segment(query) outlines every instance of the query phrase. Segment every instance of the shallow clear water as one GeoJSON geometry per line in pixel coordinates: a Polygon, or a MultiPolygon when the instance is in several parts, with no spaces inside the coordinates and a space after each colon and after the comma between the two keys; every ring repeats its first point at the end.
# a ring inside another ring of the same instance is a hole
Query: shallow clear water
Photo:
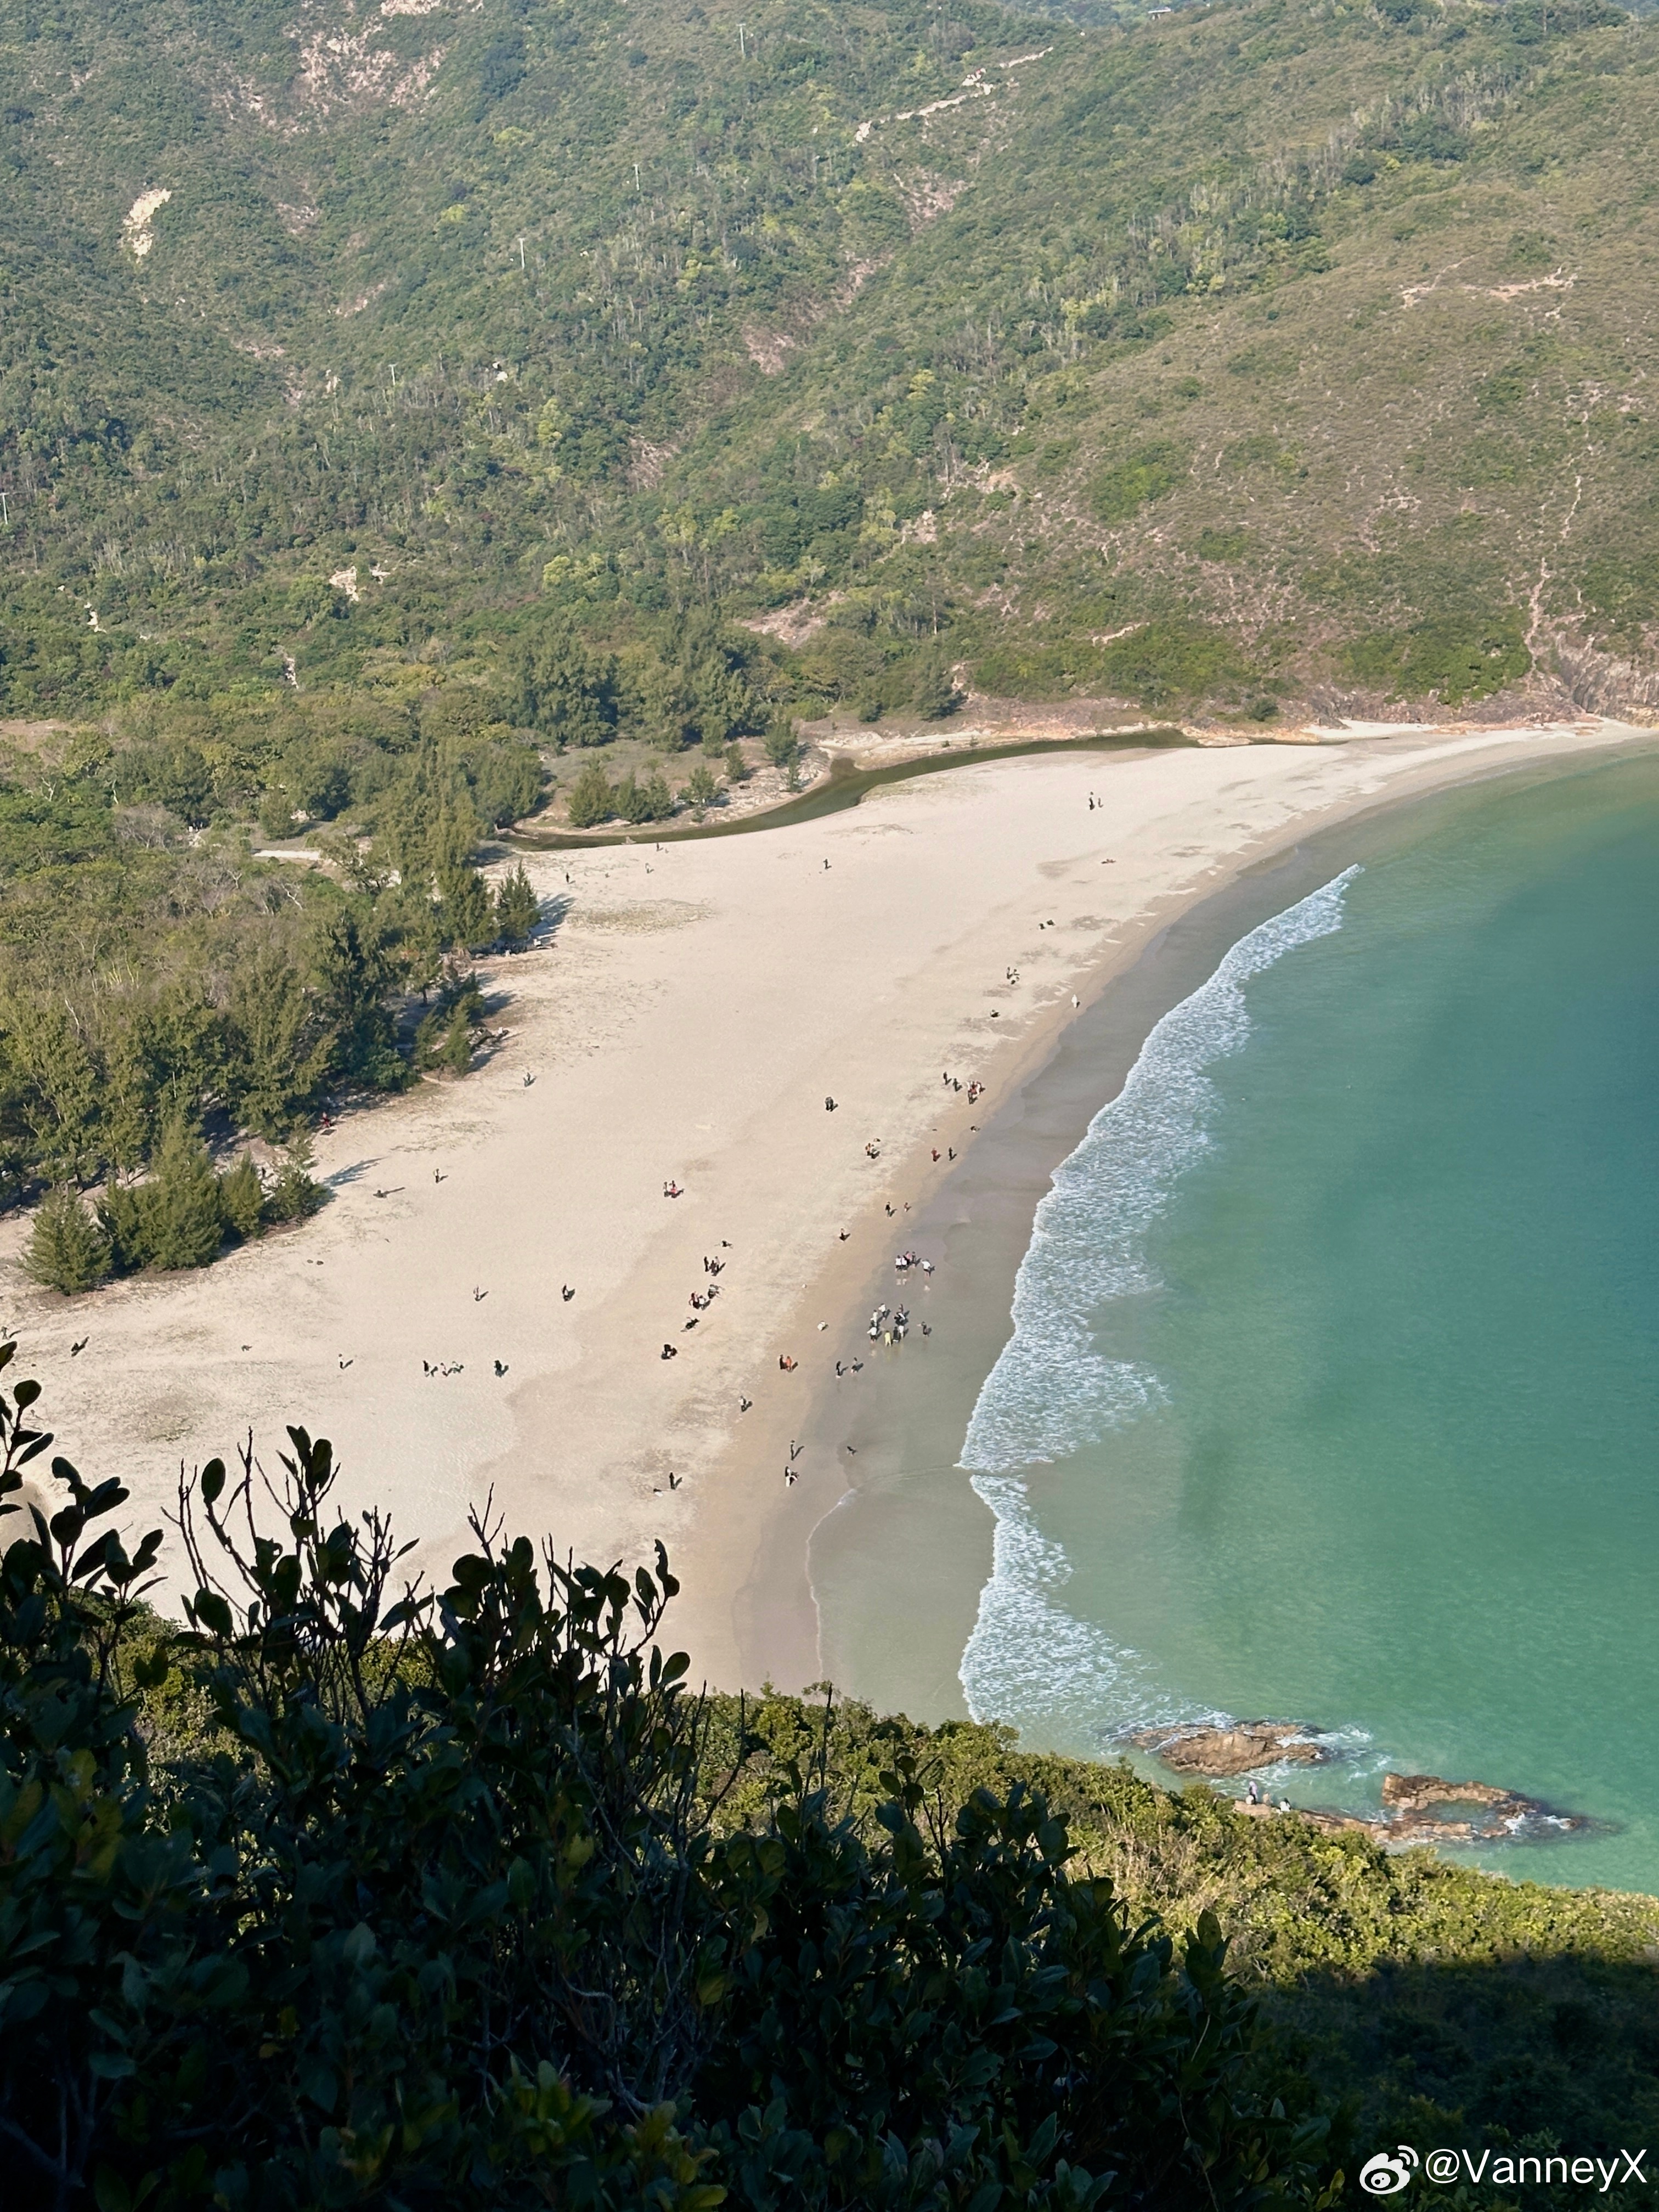
{"type": "Polygon", "coordinates": [[[1659,1765],[1650,1756],[1659,1663],[1659,763],[1652,755],[1523,787],[1490,785],[1413,816],[1397,842],[1243,940],[1208,983],[1158,1026],[1121,1097],[1102,1111],[1042,1206],[1015,1298],[1016,1333],[981,1393],[962,1458],[998,1516],[997,1562],[961,1672],[973,1711],[1015,1721],[1030,1741],[1100,1753],[1126,1724],[1209,1713],[1298,1718],[1338,1732],[1343,1762],[1283,1784],[1301,1802],[1367,1807],[1384,1766],[1496,1782],[1597,1818],[1595,1836],[1481,1854],[1515,1875],[1659,1889],[1659,1765]]]}

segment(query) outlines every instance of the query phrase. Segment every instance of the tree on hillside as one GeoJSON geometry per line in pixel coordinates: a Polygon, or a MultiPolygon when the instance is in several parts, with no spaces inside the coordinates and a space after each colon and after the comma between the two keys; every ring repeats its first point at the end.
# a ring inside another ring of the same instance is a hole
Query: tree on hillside
{"type": "Polygon", "coordinates": [[[319,914],[305,950],[304,964],[318,995],[318,1015],[329,1041],[325,1079],[381,1090],[401,1089],[409,1075],[399,1053],[386,1002],[395,976],[393,933],[383,916],[364,909],[361,902],[340,902],[319,914]]]}
{"type": "Polygon", "coordinates": [[[931,652],[920,661],[912,685],[911,704],[915,712],[924,720],[944,720],[955,712],[963,697],[955,684],[948,655],[931,652]]]}
{"type": "Polygon", "coordinates": [[[9,994],[0,1006],[0,1032],[21,1077],[21,1113],[33,1136],[34,1156],[49,1174],[73,1180],[96,1164],[99,1070],[81,1025],[61,995],[9,994]]]}
{"type": "Polygon", "coordinates": [[[77,1192],[62,1185],[46,1196],[39,1208],[20,1263],[24,1273],[35,1282],[70,1296],[88,1290],[107,1279],[112,1261],[109,1244],[77,1192]]]}
{"type": "Polygon", "coordinates": [[[231,1046],[227,1056],[228,1104],[240,1122],[269,1141],[279,1138],[313,1099],[329,1059],[330,1041],[321,1030],[313,1001],[286,951],[273,947],[251,959],[233,977],[226,1017],[231,1046]]]}
{"type": "Polygon", "coordinates": [[[787,787],[793,789],[797,781],[801,747],[795,723],[787,716],[777,716],[769,723],[763,736],[763,748],[769,762],[784,773],[787,787]]]}
{"type": "Polygon", "coordinates": [[[520,721],[539,731],[561,750],[568,746],[587,747],[606,744],[615,734],[617,714],[615,662],[610,656],[590,650],[568,617],[551,620],[541,635],[523,648],[514,666],[513,707],[520,721]]]}

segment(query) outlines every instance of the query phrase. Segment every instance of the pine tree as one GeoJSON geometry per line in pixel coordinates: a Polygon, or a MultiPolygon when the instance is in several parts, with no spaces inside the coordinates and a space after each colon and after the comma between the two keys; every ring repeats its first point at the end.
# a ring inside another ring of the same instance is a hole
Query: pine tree
{"type": "Polygon", "coordinates": [[[263,1182],[251,1155],[244,1152],[234,1167],[219,1178],[220,1201],[224,1221],[237,1236],[246,1240],[258,1234],[261,1224],[264,1199],[263,1182]]]}
{"type": "Polygon", "coordinates": [[[302,1127],[296,1130],[287,1146],[284,1159],[264,1200],[265,1218],[275,1224],[307,1218],[319,1209],[326,1194],[323,1187],[313,1179],[314,1148],[309,1131],[302,1127]]]}
{"type": "Polygon", "coordinates": [[[469,1026],[463,1014],[459,1010],[453,1021],[442,1054],[443,1065],[454,1073],[464,1074],[471,1070],[473,1048],[469,1026]]]}
{"type": "Polygon", "coordinates": [[[527,942],[540,920],[540,905],[521,861],[513,873],[503,879],[497,890],[495,903],[495,921],[500,935],[507,945],[517,947],[527,942]]]}
{"type": "Polygon", "coordinates": [[[36,1282],[70,1296],[89,1289],[106,1279],[112,1270],[112,1255],[109,1243],[76,1192],[66,1186],[51,1192],[39,1208],[21,1263],[23,1272],[36,1282]]]}
{"type": "Polygon", "coordinates": [[[763,736],[763,748],[770,764],[787,771],[793,768],[799,758],[800,748],[794,724],[789,718],[781,716],[772,720],[763,736]]]}
{"type": "Polygon", "coordinates": [[[441,899],[440,922],[447,944],[470,951],[482,948],[491,938],[494,916],[487,886],[476,870],[465,868],[447,871],[440,879],[441,899]]]}
{"type": "Polygon", "coordinates": [[[220,1183],[204,1140],[184,1120],[171,1122],[152,1162],[147,1192],[149,1255],[152,1264],[167,1270],[207,1266],[219,1253],[225,1226],[220,1183]]]}
{"type": "Polygon", "coordinates": [[[99,1228],[110,1247],[114,1270],[128,1273],[149,1264],[152,1255],[150,1237],[154,1192],[150,1185],[119,1183],[112,1180],[94,1203],[99,1228]]]}
{"type": "Polygon", "coordinates": [[[610,817],[617,810],[616,795],[601,764],[594,760],[585,766],[570,787],[568,799],[568,816],[572,827],[580,830],[595,826],[610,817]]]}
{"type": "Polygon", "coordinates": [[[541,639],[526,653],[520,665],[518,693],[514,703],[521,720],[542,730],[562,750],[568,746],[588,747],[605,744],[614,734],[616,718],[616,664],[611,657],[589,651],[568,618],[552,623],[541,639]]]}

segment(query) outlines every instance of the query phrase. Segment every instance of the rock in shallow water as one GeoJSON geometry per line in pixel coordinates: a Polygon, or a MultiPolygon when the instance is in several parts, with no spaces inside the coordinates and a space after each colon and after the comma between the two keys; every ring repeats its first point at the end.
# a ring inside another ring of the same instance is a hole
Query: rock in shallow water
{"type": "Polygon", "coordinates": [[[1315,1739],[1319,1733],[1298,1723],[1253,1721],[1223,1727],[1188,1726],[1146,1729],[1133,1732],[1126,1740],[1139,1748],[1149,1751],[1176,1772],[1230,1778],[1282,1763],[1318,1765],[1328,1762],[1331,1754],[1315,1739]]]}

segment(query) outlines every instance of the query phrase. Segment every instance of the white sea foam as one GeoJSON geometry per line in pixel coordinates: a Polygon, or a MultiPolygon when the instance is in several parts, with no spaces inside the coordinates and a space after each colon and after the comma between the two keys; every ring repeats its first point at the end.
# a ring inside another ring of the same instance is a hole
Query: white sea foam
{"type": "Polygon", "coordinates": [[[959,1670],[970,1711],[1069,1739],[1127,1723],[1199,1717],[1159,1693],[1146,1664],[1059,1601],[1072,1569],[1061,1547],[1042,1534],[1031,1512],[1024,1469],[1062,1460],[1164,1402],[1163,1385],[1151,1370],[1097,1352],[1090,1318],[1105,1302],[1153,1291],[1146,1237],[1181,1174],[1209,1145],[1215,1094],[1205,1069],[1243,1048],[1249,1028],[1243,985],[1290,950],[1338,931],[1353,866],[1236,943],[1206,983],[1163,1018],[1151,1032],[1118,1097],[1101,1109],[1036,1209],[1030,1244],[1018,1272],[1012,1309],[1014,1332],[978,1395],[959,1462],[996,1517],[993,1568],[959,1670]]]}

